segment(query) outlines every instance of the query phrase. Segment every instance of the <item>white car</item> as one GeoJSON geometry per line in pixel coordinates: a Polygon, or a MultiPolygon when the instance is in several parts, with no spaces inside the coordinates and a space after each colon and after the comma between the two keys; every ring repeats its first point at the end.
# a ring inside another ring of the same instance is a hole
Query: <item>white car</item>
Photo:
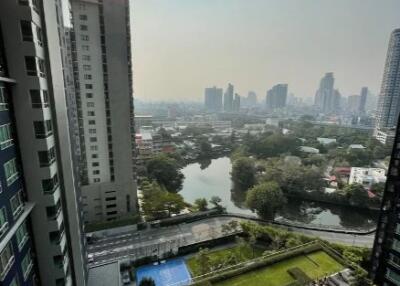
{"type": "Polygon", "coordinates": [[[88,254],[87,258],[88,262],[89,263],[93,263],[94,262],[94,258],[93,254],[88,254]]]}
{"type": "Polygon", "coordinates": [[[123,285],[126,285],[131,283],[130,276],[128,272],[124,272],[122,275],[122,281],[123,285]]]}

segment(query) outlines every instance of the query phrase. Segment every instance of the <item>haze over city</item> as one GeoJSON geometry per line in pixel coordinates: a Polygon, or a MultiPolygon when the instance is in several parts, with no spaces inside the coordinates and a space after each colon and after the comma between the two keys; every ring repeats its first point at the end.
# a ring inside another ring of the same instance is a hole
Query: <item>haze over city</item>
{"type": "Polygon", "coordinates": [[[216,85],[225,88],[229,82],[234,84],[236,92],[245,96],[249,90],[255,90],[260,100],[265,98],[266,90],[278,83],[288,83],[289,91],[300,97],[314,97],[319,81],[325,72],[335,72],[336,86],[343,95],[358,94],[362,86],[368,86],[375,95],[379,91],[390,32],[400,25],[400,1],[393,0],[377,1],[372,0],[364,1],[304,1],[270,0],[266,1],[220,0],[189,1],[179,0],[147,0],[134,2],[132,10],[134,17],[133,29],[134,41],[134,69],[135,97],[142,100],[187,100],[202,101],[205,87],[216,85]]]}

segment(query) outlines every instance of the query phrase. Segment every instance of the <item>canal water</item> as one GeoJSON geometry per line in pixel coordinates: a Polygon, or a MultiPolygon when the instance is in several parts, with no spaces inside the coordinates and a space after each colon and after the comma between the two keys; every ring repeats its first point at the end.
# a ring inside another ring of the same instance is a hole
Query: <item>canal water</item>
{"type": "MultiPolygon", "coordinates": [[[[219,196],[222,200],[222,204],[229,212],[245,214],[254,214],[244,205],[245,196],[245,192],[232,190],[233,186],[230,175],[231,167],[231,162],[228,156],[216,159],[187,165],[182,171],[185,176],[183,187],[180,193],[188,203],[192,203],[198,198],[205,198],[208,200],[213,196],[219,196]]],[[[288,200],[287,205],[278,213],[277,218],[283,218],[290,221],[316,225],[323,225],[353,229],[369,229],[375,227],[377,219],[377,212],[355,210],[351,208],[321,203],[296,200],[288,200]]]]}

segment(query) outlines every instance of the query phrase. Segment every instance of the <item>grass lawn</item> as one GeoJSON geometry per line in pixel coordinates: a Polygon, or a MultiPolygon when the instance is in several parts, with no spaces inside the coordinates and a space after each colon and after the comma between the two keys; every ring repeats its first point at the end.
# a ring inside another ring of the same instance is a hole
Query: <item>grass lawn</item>
{"type": "MultiPolygon", "coordinates": [[[[240,251],[239,247],[236,246],[228,248],[219,250],[211,251],[210,250],[209,257],[210,259],[212,264],[216,265],[220,263],[226,259],[231,252],[235,252],[239,258],[240,257],[241,257],[240,261],[244,261],[261,256],[264,251],[263,249],[257,248],[254,249],[254,258],[252,249],[243,249],[241,254],[240,251]]],[[[199,267],[194,256],[185,261],[192,274],[192,276],[196,276],[200,274],[199,269],[198,271],[199,267]]]]}
{"type": "Polygon", "coordinates": [[[286,271],[291,268],[297,267],[304,271],[310,278],[314,279],[321,278],[326,275],[332,274],[343,269],[344,267],[330,256],[323,251],[317,251],[306,256],[304,255],[298,256],[275,264],[258,270],[252,271],[236,277],[214,284],[220,286],[283,286],[295,280],[286,271]]]}

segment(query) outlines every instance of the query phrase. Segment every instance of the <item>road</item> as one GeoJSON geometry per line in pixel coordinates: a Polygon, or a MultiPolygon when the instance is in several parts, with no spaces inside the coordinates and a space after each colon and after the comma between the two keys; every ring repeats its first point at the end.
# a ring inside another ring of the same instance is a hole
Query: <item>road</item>
{"type": "MultiPolygon", "coordinates": [[[[154,255],[160,256],[170,251],[177,253],[179,247],[213,239],[223,236],[222,226],[232,220],[244,221],[244,219],[225,217],[214,217],[195,222],[160,228],[138,231],[133,229],[125,228],[121,233],[110,233],[103,237],[96,239],[92,244],[88,245],[88,253],[91,258],[91,265],[96,265],[118,260],[133,259],[154,255]]],[[[372,247],[374,235],[363,235],[343,234],[291,228],[288,230],[322,238],[329,241],[351,245],[372,247]]]]}

